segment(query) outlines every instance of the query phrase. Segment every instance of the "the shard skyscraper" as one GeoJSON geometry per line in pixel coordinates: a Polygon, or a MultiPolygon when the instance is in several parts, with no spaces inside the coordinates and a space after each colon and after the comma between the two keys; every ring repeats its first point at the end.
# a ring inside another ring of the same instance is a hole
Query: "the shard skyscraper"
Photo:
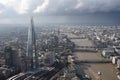
{"type": "Polygon", "coordinates": [[[32,68],[37,68],[37,59],[36,46],[36,37],[35,33],[34,26],[33,18],[31,18],[31,24],[28,31],[28,37],[27,50],[27,70],[34,69],[32,68]]]}

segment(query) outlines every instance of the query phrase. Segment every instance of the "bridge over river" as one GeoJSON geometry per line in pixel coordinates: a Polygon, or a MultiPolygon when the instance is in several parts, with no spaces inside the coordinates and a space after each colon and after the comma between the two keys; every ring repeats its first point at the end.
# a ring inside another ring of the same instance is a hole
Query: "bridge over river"
{"type": "Polygon", "coordinates": [[[116,73],[118,70],[114,67],[116,66],[112,65],[111,60],[103,58],[101,55],[102,54],[98,51],[96,51],[96,48],[92,41],[86,38],[79,38],[79,36],[77,36],[71,33],[65,33],[71,40],[72,41],[76,44],[75,52],[73,53],[75,56],[76,61],[75,59],[75,61],[76,65],[75,65],[78,71],[78,73],[82,74],[86,74],[90,76],[92,79],[93,80],[97,80],[95,79],[99,76],[97,76],[97,72],[99,71],[103,74],[101,76],[102,80],[118,80],[116,73]]]}

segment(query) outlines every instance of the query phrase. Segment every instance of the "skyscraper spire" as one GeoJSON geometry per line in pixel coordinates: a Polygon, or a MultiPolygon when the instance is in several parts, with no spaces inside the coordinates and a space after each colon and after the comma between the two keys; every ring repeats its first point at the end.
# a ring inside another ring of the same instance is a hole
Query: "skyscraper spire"
{"type": "Polygon", "coordinates": [[[37,61],[36,48],[36,39],[34,27],[33,17],[31,17],[31,26],[29,28],[28,33],[28,37],[27,50],[27,69],[30,69],[38,67],[37,66],[37,61]]]}

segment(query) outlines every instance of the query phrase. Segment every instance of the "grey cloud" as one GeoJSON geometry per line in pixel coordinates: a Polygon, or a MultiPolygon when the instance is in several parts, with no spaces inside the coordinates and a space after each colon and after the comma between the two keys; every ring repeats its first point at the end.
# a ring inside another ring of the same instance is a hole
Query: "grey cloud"
{"type": "Polygon", "coordinates": [[[57,23],[62,22],[60,23],[64,22],[73,23],[71,22],[80,23],[102,23],[100,24],[105,23],[107,24],[111,23],[120,24],[120,0],[50,0],[49,1],[50,2],[45,5],[43,12],[33,13],[33,12],[37,7],[42,5],[44,2],[49,0],[47,0],[31,0],[31,4],[30,2],[29,7],[26,11],[28,12],[25,14],[19,14],[14,8],[10,7],[9,7],[4,6],[6,5],[0,4],[0,10],[4,10],[4,12],[0,14],[1,21],[0,22],[4,20],[1,19],[5,19],[4,21],[14,19],[13,24],[15,20],[16,21],[20,22],[21,19],[21,21],[26,19],[26,22],[29,21],[30,16],[32,15],[36,17],[40,16],[40,18],[35,21],[46,22],[52,23],[56,22],[57,23]]]}
{"type": "MultiPolygon", "coordinates": [[[[34,12],[34,10],[36,10],[38,6],[42,6],[42,5],[45,1],[49,1],[50,2],[46,4],[48,5],[43,6],[45,7],[43,11],[44,12],[39,12],[37,13],[42,15],[43,13],[44,15],[51,14],[56,15],[54,14],[58,15],[58,14],[62,15],[67,14],[67,15],[72,14],[90,13],[103,12],[107,12],[120,11],[120,0],[22,0],[23,2],[23,4],[20,10],[28,14],[36,14],[32,12],[34,12]],[[29,3],[26,2],[28,1],[29,3]]],[[[13,8],[14,10],[15,5],[16,6],[16,13],[19,13],[19,5],[17,6],[16,4],[18,4],[16,0],[15,2],[14,0],[15,3],[11,3],[11,9],[8,7],[7,6],[6,12],[9,11],[12,13],[14,13],[13,8]],[[13,4],[14,4],[14,6],[12,6],[13,4]]],[[[8,5],[4,5],[2,6],[6,6],[8,5]]],[[[18,1],[19,2],[21,1],[18,0],[18,1]]],[[[1,3],[0,6],[1,8],[1,3]]],[[[3,0],[2,2],[4,2],[3,0]]]]}
{"type": "Polygon", "coordinates": [[[50,0],[49,4],[46,9],[45,9],[43,14],[66,14],[81,13],[88,13],[103,12],[107,12],[120,11],[120,0],[50,0]]]}
{"type": "Polygon", "coordinates": [[[4,11],[5,7],[4,5],[0,4],[0,13],[2,13],[4,11]]]}

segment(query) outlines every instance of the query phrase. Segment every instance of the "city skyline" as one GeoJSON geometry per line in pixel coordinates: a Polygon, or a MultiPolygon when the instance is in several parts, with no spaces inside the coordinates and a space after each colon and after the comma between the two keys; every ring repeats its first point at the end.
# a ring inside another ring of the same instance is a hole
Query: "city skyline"
{"type": "Polygon", "coordinates": [[[120,80],[120,0],[0,0],[0,80],[120,80]]]}

